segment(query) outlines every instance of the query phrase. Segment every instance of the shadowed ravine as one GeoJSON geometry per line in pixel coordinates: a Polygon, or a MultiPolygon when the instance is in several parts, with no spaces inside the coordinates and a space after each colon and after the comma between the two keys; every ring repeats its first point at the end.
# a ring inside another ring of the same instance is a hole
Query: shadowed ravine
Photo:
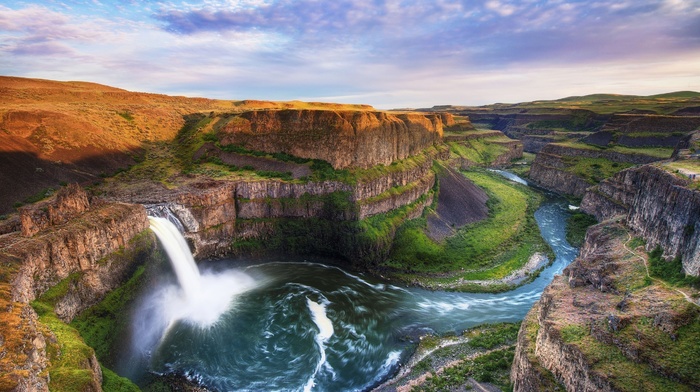
{"type": "Polygon", "coordinates": [[[499,294],[476,294],[441,292],[399,287],[371,278],[348,273],[337,267],[317,263],[279,260],[247,266],[239,261],[200,262],[200,288],[194,293],[186,292],[171,280],[158,285],[142,298],[140,308],[133,314],[132,353],[122,360],[119,372],[138,382],[149,371],[160,374],[174,372],[183,374],[214,390],[307,390],[322,391],[365,390],[388,378],[412,352],[412,339],[427,332],[446,333],[488,322],[515,321],[522,319],[554,275],[560,272],[578,253],[565,241],[566,204],[560,200],[547,200],[535,214],[541,232],[556,254],[556,261],[534,281],[515,290],[499,294]]]}

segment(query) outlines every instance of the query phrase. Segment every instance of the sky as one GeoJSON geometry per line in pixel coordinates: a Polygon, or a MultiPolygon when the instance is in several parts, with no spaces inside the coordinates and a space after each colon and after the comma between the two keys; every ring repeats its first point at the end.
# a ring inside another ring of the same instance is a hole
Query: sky
{"type": "Polygon", "coordinates": [[[4,1],[0,5],[0,75],[95,82],[135,91],[225,99],[297,100],[371,104],[380,109],[430,107],[434,105],[480,105],[498,102],[518,102],[599,93],[647,95],[682,90],[700,91],[700,0],[519,0],[241,0],[167,1],[104,0],[4,1]]]}

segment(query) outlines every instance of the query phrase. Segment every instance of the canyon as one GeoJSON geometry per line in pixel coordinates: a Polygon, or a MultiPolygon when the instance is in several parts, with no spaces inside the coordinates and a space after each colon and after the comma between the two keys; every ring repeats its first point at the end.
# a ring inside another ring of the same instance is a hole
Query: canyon
{"type": "Polygon", "coordinates": [[[148,229],[147,209],[165,209],[177,217],[196,259],[283,254],[321,255],[338,258],[345,268],[380,275],[407,271],[382,264],[396,253],[397,238],[419,231],[440,245],[450,238],[469,235],[470,225],[488,221],[494,210],[494,189],[483,189],[485,172],[468,179],[458,171],[503,166],[522,160],[524,151],[536,153],[527,173],[532,184],[581,200],[581,209],[601,222],[589,229],[579,257],[545,291],[521,324],[510,375],[515,390],[691,390],[699,388],[697,360],[678,366],[678,358],[697,352],[698,306],[696,285],[668,283],[654,271],[677,260],[682,276],[700,276],[700,194],[696,181],[699,121],[690,102],[664,102],[664,113],[614,113],[576,102],[585,109],[479,108],[439,107],[431,111],[378,111],[366,105],[341,105],[320,103],[210,100],[137,93],[86,83],[67,83],[2,77],[0,86],[9,98],[1,113],[0,139],[7,141],[0,155],[4,183],[0,224],[1,390],[46,391],[80,380],[80,390],[101,391],[106,380],[94,349],[84,344],[69,322],[129,280],[139,270],[164,261],[157,242],[148,229]],[[62,350],[80,352],[68,371],[61,370],[62,350]],[[25,199],[39,190],[41,201],[25,199]],[[62,345],[67,341],[82,344],[71,349],[62,345]]]}

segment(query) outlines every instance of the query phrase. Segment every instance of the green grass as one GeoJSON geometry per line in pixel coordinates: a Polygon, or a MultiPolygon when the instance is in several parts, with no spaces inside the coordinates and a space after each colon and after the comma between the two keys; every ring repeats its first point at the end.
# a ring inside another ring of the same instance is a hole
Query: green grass
{"type": "Polygon", "coordinates": [[[673,152],[673,148],[663,147],[627,147],[618,145],[606,146],[600,146],[583,143],[575,141],[562,141],[555,144],[572,148],[588,150],[615,152],[625,154],[638,154],[645,155],[661,159],[669,159],[673,152]]]}
{"type": "Polygon", "coordinates": [[[102,369],[103,378],[102,387],[103,391],[108,392],[141,392],[141,389],[128,379],[120,376],[115,373],[109,369],[103,366],[102,369]]]}
{"type": "Polygon", "coordinates": [[[594,130],[603,124],[599,121],[592,121],[589,114],[584,112],[574,112],[567,119],[551,120],[543,120],[532,122],[527,124],[527,128],[532,129],[549,129],[566,132],[568,131],[577,132],[594,130]]]}
{"type": "Polygon", "coordinates": [[[568,325],[561,328],[560,331],[562,339],[565,343],[570,343],[579,341],[588,334],[586,327],[581,325],[573,324],[572,325],[568,325]]]}
{"type": "Polygon", "coordinates": [[[456,235],[450,237],[443,243],[436,243],[425,234],[426,219],[422,218],[411,221],[403,225],[397,233],[389,259],[382,265],[396,271],[396,277],[409,281],[420,280],[425,283],[447,282],[456,280],[455,276],[431,279],[422,274],[448,273],[460,271],[457,275],[471,279],[499,279],[525,264],[533,253],[550,251],[541,237],[533,215],[541,200],[541,196],[526,187],[509,182],[501,177],[491,173],[479,171],[466,172],[469,178],[487,191],[490,197],[489,202],[490,216],[485,220],[459,229],[456,235]]]}
{"type": "Polygon", "coordinates": [[[118,111],[115,113],[129,122],[133,122],[134,120],[133,114],[128,110],[123,110],[125,111],[118,111]]]}
{"type": "Polygon", "coordinates": [[[487,166],[491,164],[501,155],[508,151],[508,147],[501,144],[495,143],[495,141],[512,141],[509,139],[500,137],[498,138],[472,139],[459,142],[450,142],[448,143],[453,153],[462,158],[464,158],[481,165],[487,166]]]}
{"type": "Polygon", "coordinates": [[[122,286],[111,292],[98,304],[82,313],[71,322],[71,326],[78,330],[83,338],[95,351],[99,361],[110,362],[112,350],[115,344],[115,339],[121,330],[126,327],[124,313],[128,309],[127,305],[134,300],[143,281],[143,274],[146,267],[140,266],[132,277],[122,286]]]}
{"type": "Polygon", "coordinates": [[[649,253],[648,262],[649,260],[649,272],[652,277],[658,278],[670,284],[677,286],[692,286],[700,289],[700,277],[689,276],[684,273],[682,263],[680,256],[675,258],[671,261],[667,261],[662,258],[663,250],[658,246],[649,253]]]}
{"type": "Polygon", "coordinates": [[[72,392],[80,392],[92,389],[95,383],[93,373],[90,367],[90,358],[94,356],[94,351],[82,339],[78,331],[61,321],[53,311],[53,306],[41,298],[31,304],[39,316],[39,322],[51,331],[57,340],[47,342],[47,353],[50,363],[48,369],[51,391],[72,392]]]}
{"type": "Polygon", "coordinates": [[[506,391],[512,390],[512,386],[509,379],[510,369],[514,356],[514,347],[493,351],[470,360],[463,361],[455,366],[446,368],[441,374],[435,374],[427,379],[423,385],[415,386],[412,390],[413,392],[424,391],[443,391],[454,390],[459,387],[463,387],[470,377],[480,382],[487,382],[495,385],[506,391]]]}
{"type": "Polygon", "coordinates": [[[611,177],[618,172],[633,166],[631,163],[626,163],[614,162],[604,158],[591,158],[576,156],[564,156],[562,159],[566,166],[565,170],[570,172],[585,180],[591,184],[596,184],[605,179],[611,177]]]}
{"type": "Polygon", "coordinates": [[[467,344],[471,347],[487,350],[492,349],[505,344],[515,344],[520,327],[520,323],[499,323],[497,324],[490,324],[470,329],[466,335],[469,336],[469,340],[467,344]]]}
{"type": "Polygon", "coordinates": [[[555,100],[543,100],[513,104],[495,104],[487,106],[501,111],[506,110],[516,114],[526,108],[528,112],[551,113],[553,109],[583,109],[602,114],[608,114],[626,112],[632,110],[649,110],[658,114],[669,114],[679,109],[700,104],[700,99],[697,92],[678,92],[674,93],[646,96],[641,96],[610,94],[596,94],[571,97],[555,100]]]}
{"type": "Polygon", "coordinates": [[[570,244],[575,247],[581,247],[585,239],[587,229],[592,225],[597,224],[597,221],[594,216],[578,211],[571,214],[567,219],[566,238],[569,243],[570,244]]]}
{"type": "MultiPolygon", "coordinates": [[[[692,391],[691,387],[682,384],[672,378],[659,374],[647,364],[634,362],[626,357],[618,347],[599,342],[587,332],[581,336],[580,331],[577,331],[576,338],[572,343],[582,351],[585,356],[592,371],[604,376],[617,390],[634,392],[639,391],[692,391]]],[[[698,350],[697,341],[690,340],[676,354],[681,356],[675,358],[679,361],[675,366],[691,372],[693,377],[698,378],[698,350]],[[687,347],[691,351],[684,351],[687,347]]],[[[652,353],[647,353],[653,357],[665,356],[669,348],[660,346],[652,353]]],[[[660,337],[665,333],[655,327],[654,335],[660,337]]],[[[667,343],[680,347],[668,339],[667,343]]],[[[634,340],[640,339],[638,333],[634,340]]],[[[676,351],[676,348],[671,348],[670,351],[676,351]]]]}

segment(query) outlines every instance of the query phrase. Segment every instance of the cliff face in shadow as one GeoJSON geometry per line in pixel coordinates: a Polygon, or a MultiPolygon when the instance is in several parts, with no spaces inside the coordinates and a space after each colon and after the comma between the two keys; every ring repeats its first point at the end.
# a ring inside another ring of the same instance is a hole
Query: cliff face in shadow
{"type": "Polygon", "coordinates": [[[700,275],[700,191],[688,187],[690,181],[675,175],[661,168],[650,165],[625,170],[588,191],[583,199],[581,207],[586,212],[595,216],[600,221],[619,215],[625,215],[629,226],[636,234],[647,240],[647,251],[659,245],[663,249],[665,258],[681,257],[684,269],[687,274],[696,276],[700,275]]]}
{"type": "Polygon", "coordinates": [[[330,110],[264,110],[244,113],[232,119],[217,133],[222,145],[236,144],[254,150],[269,152],[283,152],[299,157],[326,160],[336,169],[352,167],[368,168],[378,164],[387,164],[414,155],[440,141],[443,125],[441,117],[437,115],[409,114],[392,114],[383,112],[330,110]]]}

